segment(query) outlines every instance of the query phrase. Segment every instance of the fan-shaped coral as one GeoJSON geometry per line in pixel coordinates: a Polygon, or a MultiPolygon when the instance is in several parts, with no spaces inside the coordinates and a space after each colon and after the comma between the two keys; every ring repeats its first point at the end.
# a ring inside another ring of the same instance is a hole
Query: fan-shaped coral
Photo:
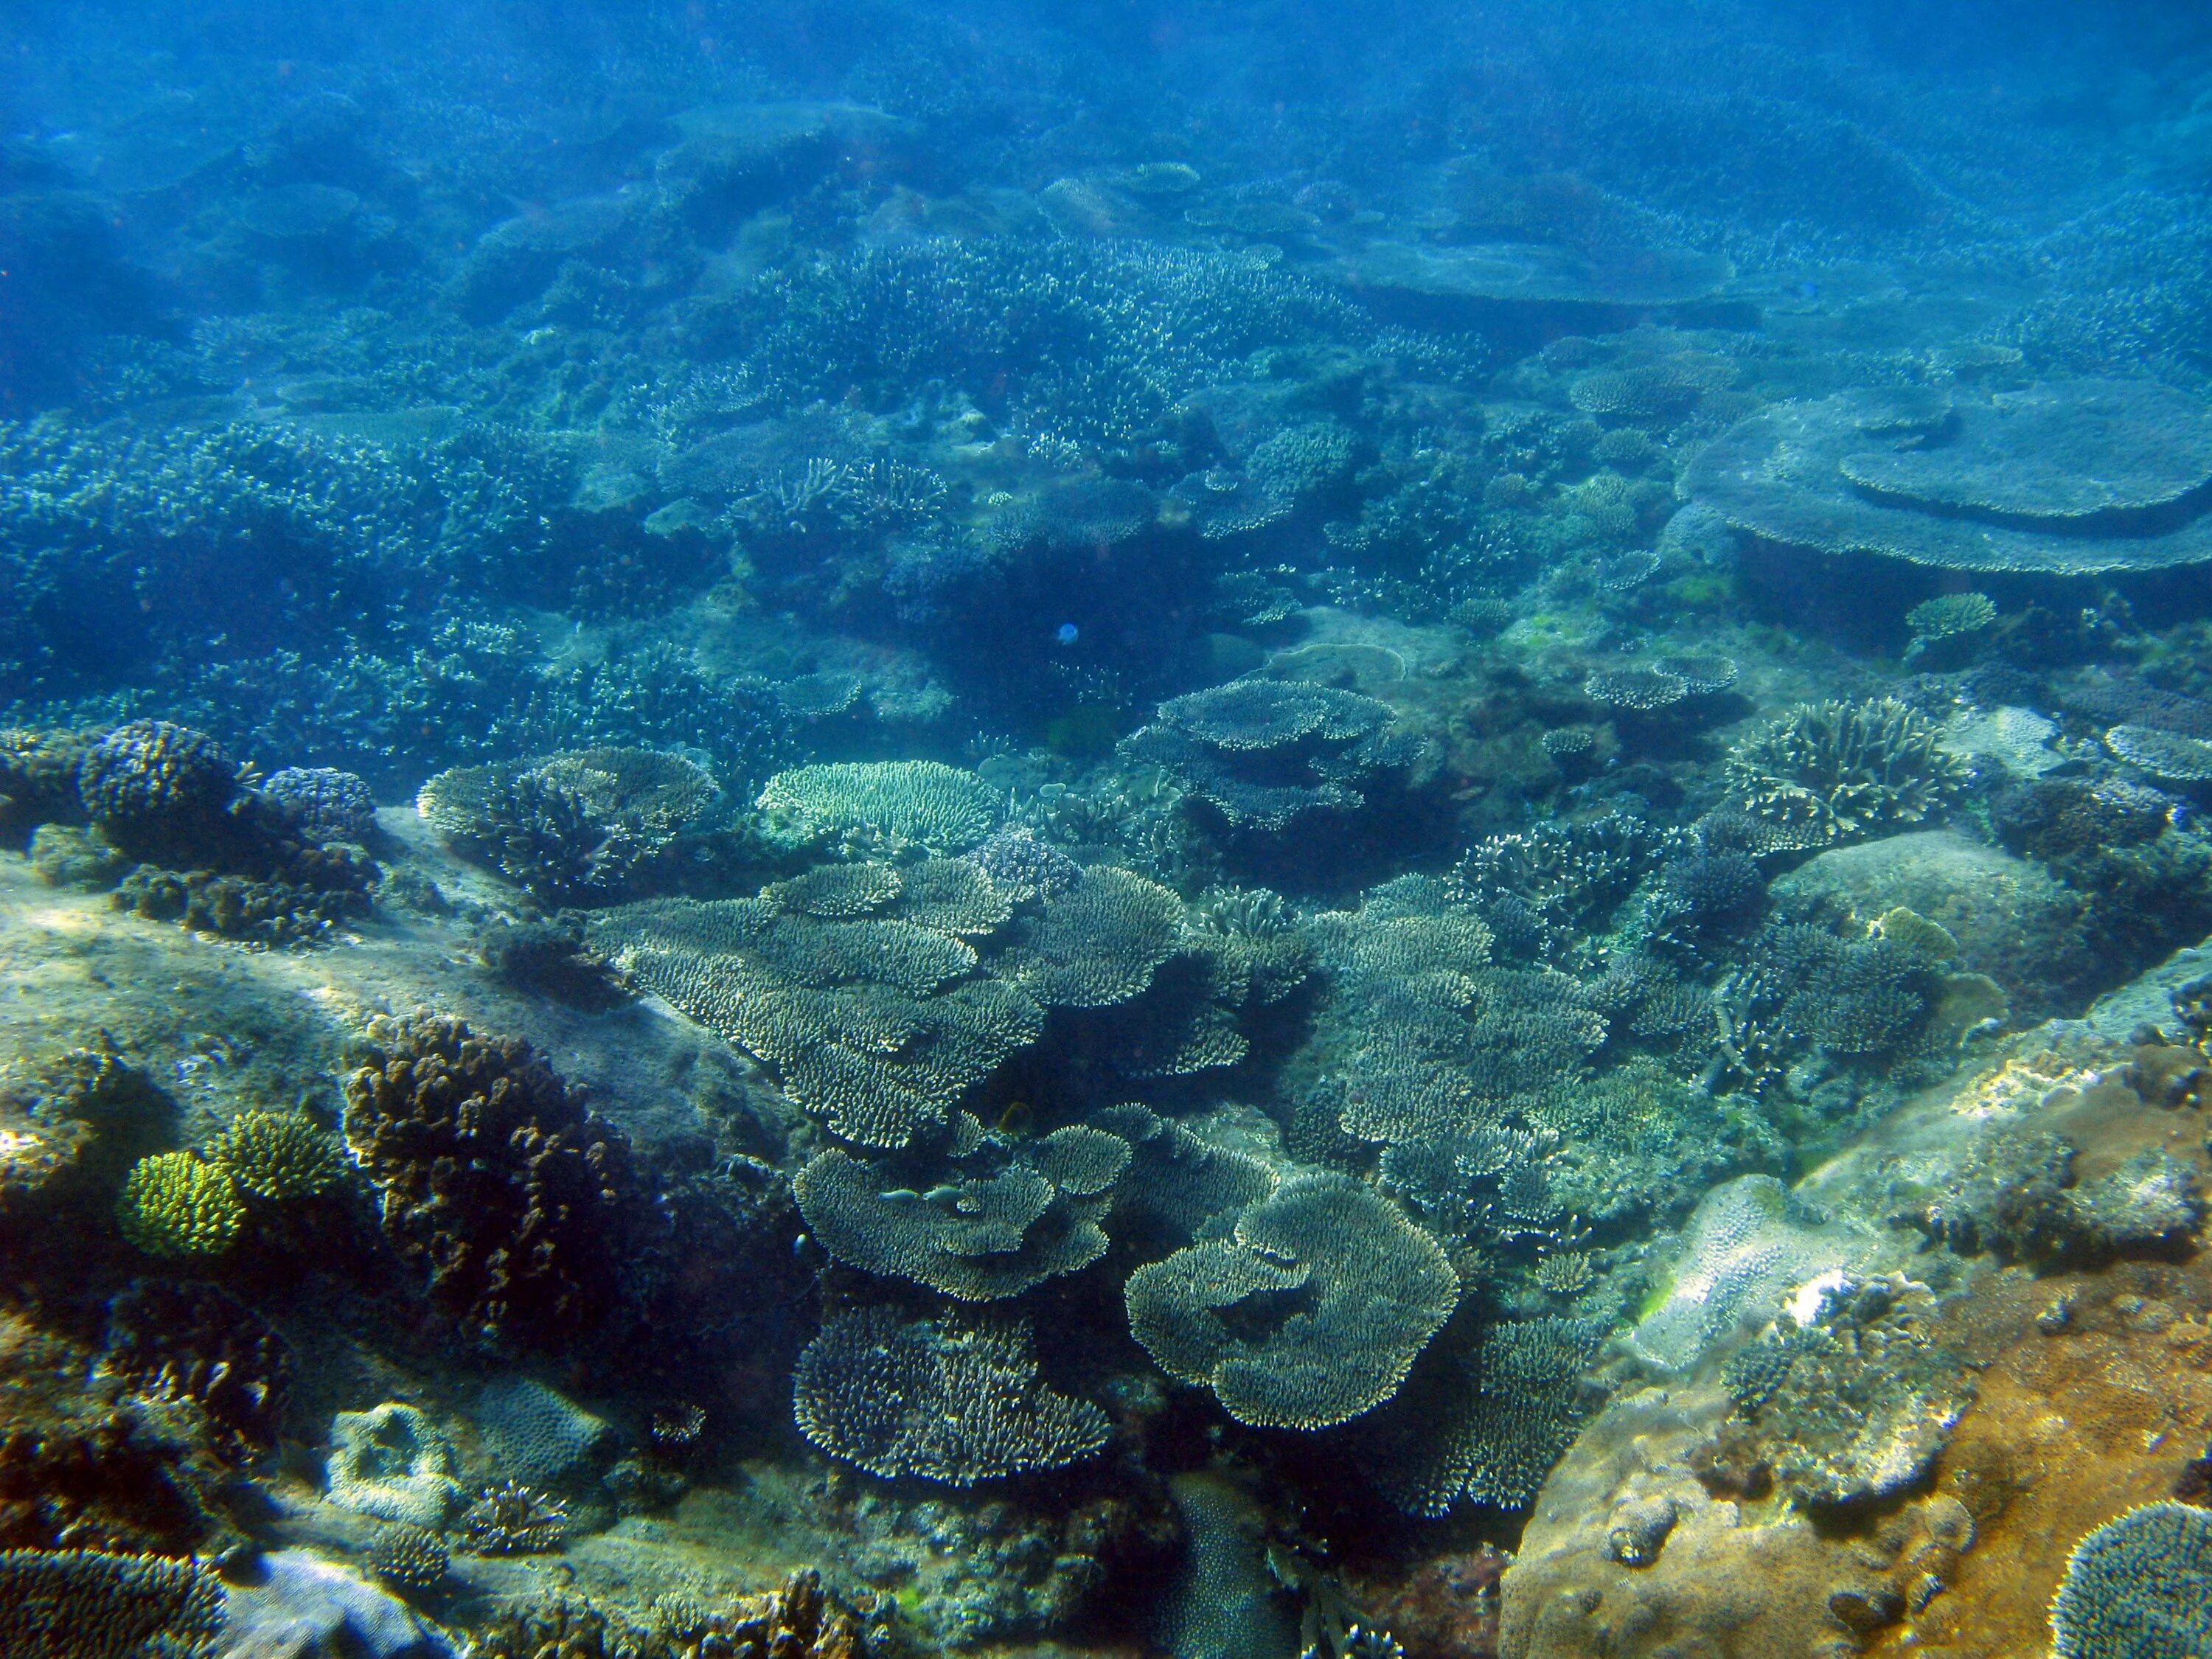
{"type": "Polygon", "coordinates": [[[962,1486],[1020,1473],[1064,1467],[1095,1455],[1108,1441],[1110,1425],[1097,1407],[1050,1389],[1039,1377],[1028,1321],[975,1314],[908,1322],[894,1308],[868,1307],[832,1316],[800,1358],[794,1380],[794,1413],[802,1432],[826,1452],[887,1480],[915,1477],[962,1486]]]}
{"type": "Polygon", "coordinates": [[[1316,1429],[1346,1421],[1388,1400],[1458,1301],[1460,1282],[1441,1249],[1375,1190],[1340,1175],[1297,1176],[1241,1212],[1230,1237],[1201,1242],[1134,1272],[1124,1289],[1133,1334],[1164,1369],[1181,1381],[1210,1387],[1233,1417],[1262,1426],[1316,1429]],[[1234,1328],[1223,1316],[1237,1309],[1234,1328]]]}
{"type": "Polygon", "coordinates": [[[898,858],[963,852],[982,840],[997,823],[1000,805],[996,793],[974,774],[933,761],[815,764],[778,773],[767,782],[757,803],[769,834],[795,847],[821,846],[842,856],[898,858]]]}

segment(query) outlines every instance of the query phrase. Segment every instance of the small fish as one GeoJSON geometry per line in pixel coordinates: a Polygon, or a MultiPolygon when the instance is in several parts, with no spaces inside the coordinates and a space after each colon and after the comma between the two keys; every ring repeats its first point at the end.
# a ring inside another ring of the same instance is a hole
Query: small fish
{"type": "Polygon", "coordinates": [[[1077,625],[1071,622],[1061,623],[1055,631],[1055,638],[1059,645],[1064,647],[1073,645],[1079,638],[1079,630],[1077,625]]]}

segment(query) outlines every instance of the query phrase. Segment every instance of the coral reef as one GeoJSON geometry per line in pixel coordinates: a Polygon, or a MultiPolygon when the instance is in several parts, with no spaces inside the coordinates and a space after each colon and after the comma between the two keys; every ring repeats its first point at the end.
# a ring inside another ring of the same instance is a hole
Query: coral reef
{"type": "Polygon", "coordinates": [[[549,756],[532,761],[455,769],[428,780],[416,797],[417,812],[433,830],[549,904],[612,902],[641,882],[680,834],[720,793],[710,774],[689,759],[640,750],[603,748],[549,756]]]}
{"type": "Polygon", "coordinates": [[[2052,1649],[2057,1659],[2103,1659],[2111,1655],[2179,1656],[2201,1650],[2212,1640],[2212,1513],[2179,1503],[2159,1503],[2134,1509],[2088,1534],[2075,1549],[2051,1610],[2052,1649]]]}
{"type": "Polygon", "coordinates": [[[1297,1176],[1239,1212],[1227,1237],[1199,1243],[1132,1273],[1124,1290],[1133,1332],[1163,1369],[1181,1381],[1210,1388],[1232,1417],[1258,1425],[1314,1430],[1350,1420],[1389,1399],[1459,1299],[1459,1279],[1440,1248],[1375,1191],[1339,1175],[1297,1176]]]}
{"type": "Polygon", "coordinates": [[[384,1235],[401,1258],[425,1277],[434,1304],[484,1340],[559,1346],[574,1342],[612,1307],[618,1266],[636,1199],[627,1138],[592,1113],[526,1042],[476,1035],[462,1022],[433,1015],[373,1021],[367,1034],[368,1060],[346,1080],[345,1139],[357,1164],[378,1190],[384,1235]]]}
{"type": "Polygon", "coordinates": [[[117,1218],[125,1237],[137,1248],[153,1256],[183,1258],[220,1255],[232,1247],[246,1220],[246,1209],[228,1170],[186,1151],[151,1155],[133,1166],[118,1201],[117,1218]]]}
{"type": "Polygon", "coordinates": [[[1189,795],[1210,804],[1231,825],[1272,832],[1285,830],[1302,814],[1321,809],[1347,811],[1364,805],[1368,793],[1414,763],[1419,746],[1396,729],[1389,706],[1360,694],[1297,682],[1243,680],[1161,703],[1155,721],[1123,741],[1122,752],[1135,763],[1160,767],[1189,795]]]}
{"type": "Polygon", "coordinates": [[[139,1280],[112,1302],[102,1365],[143,1395],[193,1401],[206,1416],[222,1449],[240,1462],[275,1449],[293,1368],[291,1350],[261,1316],[216,1285],[150,1279],[139,1280]]]}
{"type": "Polygon", "coordinates": [[[223,1632],[225,1593],[221,1581],[198,1563],[186,1559],[77,1549],[57,1551],[10,1549],[0,1553],[0,1645],[21,1659],[136,1659],[141,1656],[195,1659],[214,1652],[223,1632]]]}
{"type": "Polygon", "coordinates": [[[800,1358],[794,1380],[794,1413],[800,1430],[822,1449],[884,1479],[915,1477],[959,1486],[1079,1462],[1102,1449],[1110,1436],[1108,1420],[1096,1405],[1055,1392],[1040,1379],[1027,1321],[988,1314],[946,1315],[934,1320],[907,1321],[894,1309],[879,1305],[833,1315],[800,1358]]]}
{"type": "Polygon", "coordinates": [[[1858,703],[1832,702],[1801,706],[1753,732],[1729,749],[1724,775],[1744,811],[1770,827],[1781,845],[1807,848],[1889,833],[1900,826],[1920,823],[1940,812],[1963,786],[1965,769],[1939,744],[1936,728],[1924,716],[1893,698],[1858,703]]]}
{"type": "Polygon", "coordinates": [[[460,1505],[463,1495],[458,1479],[459,1459],[449,1438],[415,1407],[387,1401],[363,1413],[338,1412],[331,1428],[331,1449],[325,1468],[325,1492],[331,1504],[380,1520],[439,1531],[460,1505]]]}
{"type": "Polygon", "coordinates": [[[331,1189],[342,1180],[345,1169],[336,1138],[302,1112],[276,1113],[250,1109],[232,1119],[206,1150],[210,1163],[227,1173],[245,1194],[279,1203],[319,1196],[331,1189]]]}
{"type": "Polygon", "coordinates": [[[285,768],[269,775],[258,786],[261,793],[283,808],[295,831],[304,839],[318,843],[332,841],[366,843],[376,834],[376,799],[370,785],[356,774],[327,767],[303,768],[285,768]]]}
{"type": "Polygon", "coordinates": [[[536,1554],[559,1550],[568,1528],[568,1507],[560,1499],[513,1480],[484,1488],[460,1515],[457,1525],[469,1551],[483,1555],[536,1554]]]}
{"type": "Polygon", "coordinates": [[[1000,805],[993,791],[974,775],[933,761],[811,765],[777,774],[763,788],[757,804],[769,834],[795,847],[821,846],[841,856],[909,857],[922,854],[948,854],[966,851],[985,838],[997,823],[1000,805]]]}

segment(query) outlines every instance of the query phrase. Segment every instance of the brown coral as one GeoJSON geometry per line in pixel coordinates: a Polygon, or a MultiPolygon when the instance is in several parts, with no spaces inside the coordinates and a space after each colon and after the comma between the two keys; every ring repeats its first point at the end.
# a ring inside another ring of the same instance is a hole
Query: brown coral
{"type": "Polygon", "coordinates": [[[604,1317],[615,1300],[618,1261],[638,1202],[628,1139],[595,1115],[525,1041],[476,1035],[460,1020],[424,1016],[372,1023],[370,1060],[348,1080],[345,1135],[358,1163],[380,1191],[384,1235],[405,1261],[427,1273],[432,1302],[483,1338],[550,1346],[574,1340],[604,1317]]]}

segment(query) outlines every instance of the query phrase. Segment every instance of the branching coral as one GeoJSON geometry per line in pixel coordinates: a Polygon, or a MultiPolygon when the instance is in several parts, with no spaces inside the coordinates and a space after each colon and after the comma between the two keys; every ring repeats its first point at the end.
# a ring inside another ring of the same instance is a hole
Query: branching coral
{"type": "Polygon", "coordinates": [[[1303,813],[1317,809],[1354,810],[1365,803],[1367,791],[1413,764],[1419,746],[1396,731],[1389,706],[1358,694],[1300,682],[1243,679],[1161,703],[1157,720],[1123,741],[1122,751],[1133,763],[1163,768],[1187,793],[1212,805],[1231,824],[1267,832],[1283,831],[1303,813]]]}
{"type": "Polygon", "coordinates": [[[567,1533],[568,1515],[566,1504],[557,1498],[512,1480],[485,1488],[463,1514],[459,1523],[469,1550],[482,1555],[544,1553],[558,1550],[567,1533]]]}
{"type": "Polygon", "coordinates": [[[2073,1552],[2051,1612],[2056,1659],[2179,1659],[2212,1648],[2212,1512],[2180,1503],[2161,1502],[2138,1506],[2087,1534],[2073,1552]]]}
{"type": "Polygon", "coordinates": [[[1939,741],[1940,729],[1920,713],[1892,698],[1855,703],[1834,701],[1799,706],[1740,740],[1727,755],[1724,776],[1745,811],[1779,831],[1786,845],[1809,848],[1865,838],[1925,821],[1945,808],[1966,782],[1966,766],[1939,741]]]}
{"type": "Polygon", "coordinates": [[[114,1301],[102,1364],[143,1394],[193,1401],[207,1417],[225,1454],[237,1462],[274,1449],[292,1367],[289,1348],[260,1316],[214,1285],[150,1279],[139,1280],[114,1301]]]}
{"type": "Polygon", "coordinates": [[[403,1259],[427,1275],[432,1301],[484,1338],[547,1345],[573,1343],[608,1311],[615,1295],[617,1263],[638,1202],[626,1138],[593,1114],[526,1042],[477,1036],[459,1020],[422,1016],[373,1022],[368,1036],[370,1060],[346,1081],[345,1137],[356,1162],[380,1192],[384,1234],[403,1259]]]}
{"type": "Polygon", "coordinates": [[[1182,939],[1183,905],[1172,891],[1132,872],[1105,866],[1086,871],[1079,884],[1047,905],[1042,919],[1018,940],[1009,961],[1013,976],[1029,995],[1045,1005],[1091,1009],[1126,1002],[1141,994],[1182,939]]]}
{"type": "Polygon", "coordinates": [[[1133,1273],[1124,1290],[1133,1333],[1164,1370],[1182,1381],[1211,1388],[1233,1417],[1258,1425],[1311,1430],[1347,1421],[1389,1399],[1459,1300],[1459,1280],[1440,1247],[1373,1189],[1342,1176],[1315,1174],[1297,1176],[1240,1212],[1231,1237],[1200,1243],[1133,1273]]]}
{"type": "Polygon", "coordinates": [[[793,1178],[793,1193],[816,1237],[834,1256],[873,1273],[905,1277],[963,1300],[982,1301],[1015,1295],[1047,1278],[1079,1271],[1104,1255],[1108,1241],[1098,1224],[1109,1191],[1129,1157],[1127,1143],[1100,1130],[1077,1126],[1054,1133],[1077,1139],[1055,1145],[1048,1136],[1032,1154],[1006,1159],[996,1171],[961,1172],[921,1192],[902,1184],[896,1167],[868,1165],[833,1147],[819,1154],[793,1178]]]}
{"type": "Polygon", "coordinates": [[[185,1151],[151,1155],[133,1166],[117,1205],[117,1216],[125,1238],[137,1248],[155,1257],[218,1256],[231,1247],[246,1220],[246,1208],[228,1171],[185,1151]]]}
{"type": "Polygon", "coordinates": [[[215,1652],[224,1626],[224,1589],[211,1571],[192,1559],[77,1549],[54,1551],[10,1549],[0,1552],[0,1649],[15,1659],[198,1659],[215,1652]]]}
{"type": "Polygon", "coordinates": [[[234,1117],[208,1148],[209,1161],[227,1171],[244,1193],[282,1203],[320,1195],[338,1184],[344,1170],[336,1139],[301,1112],[274,1113],[250,1109],[234,1117]]]}
{"type": "Polygon", "coordinates": [[[842,856],[908,857],[963,852],[985,838],[999,821],[1000,803],[995,792],[975,775],[933,761],[815,764],[779,773],[770,779],[756,802],[769,836],[795,847],[820,846],[842,856]]]}
{"type": "Polygon", "coordinates": [[[1096,1405],[1055,1392],[1040,1380],[1028,1321],[974,1314],[909,1322],[891,1307],[869,1307],[832,1316],[801,1357],[794,1381],[794,1411],[800,1430],[822,1449],[887,1480],[914,1477],[963,1486],[1024,1472],[1064,1467],[1094,1455],[1108,1443],[1109,1423],[1096,1405]]]}
{"type": "Polygon", "coordinates": [[[718,794],[712,776],[682,757],[609,747],[555,755],[532,761],[455,769],[428,780],[417,796],[417,813],[436,832],[550,904],[609,902],[635,884],[718,794]]]}

